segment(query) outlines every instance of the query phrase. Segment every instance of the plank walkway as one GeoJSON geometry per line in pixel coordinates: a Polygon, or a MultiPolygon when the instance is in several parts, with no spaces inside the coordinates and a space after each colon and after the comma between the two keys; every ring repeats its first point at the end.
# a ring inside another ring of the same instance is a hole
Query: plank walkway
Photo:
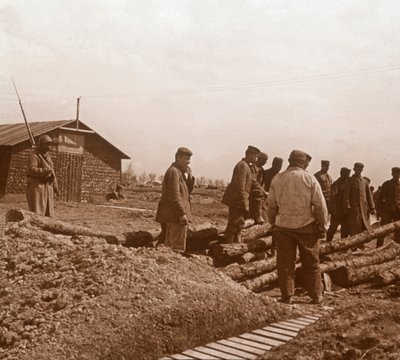
{"type": "Polygon", "coordinates": [[[170,355],[164,357],[158,360],[191,360],[195,359],[206,360],[251,360],[256,358],[273,348],[281,345],[294,338],[302,329],[318,320],[323,314],[316,314],[312,315],[305,315],[296,319],[288,320],[277,323],[273,323],[260,329],[234,337],[200,346],[193,349],[184,351],[178,354],[170,355]]]}

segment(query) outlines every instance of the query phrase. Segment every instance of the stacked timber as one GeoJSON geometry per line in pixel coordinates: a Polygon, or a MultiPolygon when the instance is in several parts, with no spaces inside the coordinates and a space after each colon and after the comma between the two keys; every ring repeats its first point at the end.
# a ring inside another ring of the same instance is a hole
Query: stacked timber
{"type": "MultiPolygon", "coordinates": [[[[387,246],[377,249],[371,254],[358,254],[356,259],[354,255],[344,254],[349,249],[364,244],[378,237],[385,236],[398,230],[400,226],[400,221],[393,223],[378,227],[351,237],[323,244],[320,248],[320,257],[325,259],[327,254],[341,254],[342,259],[335,261],[329,261],[321,264],[321,272],[326,273],[331,273],[332,281],[342,286],[349,286],[363,282],[374,281],[379,278],[382,284],[396,281],[400,276],[400,271],[395,271],[399,268],[400,262],[400,245],[393,242],[387,246]]],[[[276,263],[275,257],[269,259],[243,264],[232,264],[221,269],[226,275],[239,282],[249,289],[255,291],[259,291],[277,280],[276,263]]],[[[296,263],[301,262],[297,256],[296,263]]],[[[224,249],[219,252],[229,252],[224,249]]]]}

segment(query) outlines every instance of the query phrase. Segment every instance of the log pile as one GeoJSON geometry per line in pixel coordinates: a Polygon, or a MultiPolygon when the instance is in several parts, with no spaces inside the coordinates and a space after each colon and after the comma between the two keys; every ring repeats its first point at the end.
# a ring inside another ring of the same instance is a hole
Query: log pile
{"type": "MultiPolygon", "coordinates": [[[[387,246],[377,249],[372,254],[364,253],[354,255],[345,253],[348,249],[365,244],[381,236],[385,236],[394,232],[400,227],[400,221],[372,229],[348,238],[322,244],[320,248],[320,257],[325,261],[321,263],[321,272],[329,274],[333,282],[341,286],[351,286],[360,283],[374,281],[383,284],[387,284],[396,281],[400,279],[400,245],[392,242],[387,246]],[[335,253],[339,260],[331,261],[327,255],[335,253]]],[[[259,291],[271,284],[277,280],[276,263],[276,258],[271,258],[267,259],[243,264],[232,264],[221,269],[221,271],[236,281],[241,282],[244,286],[253,291],[259,291]]],[[[237,256],[239,252],[248,249],[248,244],[236,244],[227,248],[221,245],[217,253],[221,257],[223,253],[226,257],[231,254],[237,256]]],[[[296,263],[301,262],[297,256],[296,263]]]]}

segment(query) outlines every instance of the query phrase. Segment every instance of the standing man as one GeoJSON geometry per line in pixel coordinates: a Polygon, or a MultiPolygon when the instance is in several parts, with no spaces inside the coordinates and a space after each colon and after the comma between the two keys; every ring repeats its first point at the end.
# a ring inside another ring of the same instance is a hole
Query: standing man
{"type": "Polygon", "coordinates": [[[170,247],[175,251],[182,253],[186,252],[186,240],[188,225],[191,215],[190,193],[193,189],[194,180],[189,167],[192,151],[184,147],[179,147],[175,155],[175,161],[166,171],[163,181],[161,198],[157,208],[156,221],[161,223],[165,231],[165,245],[170,247]]]}
{"type": "Polygon", "coordinates": [[[369,185],[368,181],[361,175],[364,167],[362,163],[358,162],[354,164],[354,173],[346,183],[344,188],[343,203],[348,229],[350,235],[355,235],[365,230],[369,230],[370,228],[369,213],[373,214],[375,211],[375,207],[369,185]]]}
{"type": "Polygon", "coordinates": [[[321,170],[314,174],[314,175],[320,184],[325,200],[327,204],[328,212],[330,211],[330,207],[329,205],[331,194],[332,177],[328,174],[328,171],[330,166],[330,162],[327,160],[322,160],[321,163],[321,170]]]}
{"type": "MultiPolygon", "coordinates": [[[[264,171],[264,179],[263,186],[264,190],[268,197],[268,194],[272,180],[277,174],[281,171],[283,163],[283,159],[279,157],[274,157],[271,168],[268,169],[264,171]]],[[[274,257],[276,250],[276,237],[274,232],[272,235],[272,241],[270,255],[274,257]]],[[[264,215],[267,219],[267,210],[266,201],[264,204],[263,213],[263,217],[264,215]]]]}
{"type": "Polygon", "coordinates": [[[321,188],[315,177],[304,170],[307,159],[306,153],[299,150],[292,150],[289,159],[289,166],[286,171],[275,176],[272,181],[268,198],[268,215],[270,223],[275,227],[277,247],[277,260],[278,280],[282,296],[281,301],[285,303],[291,303],[295,285],[295,264],[297,247],[299,247],[301,263],[304,270],[308,293],[311,298],[311,303],[318,304],[322,302],[322,288],[319,261],[319,239],[324,236],[327,219],[327,209],[321,188]]]}
{"type": "Polygon", "coordinates": [[[344,189],[346,184],[350,178],[351,170],[347,168],[343,167],[340,171],[340,177],[332,184],[331,188],[330,209],[331,213],[330,226],[327,232],[327,241],[332,241],[335,233],[339,225],[341,226],[341,238],[346,238],[349,234],[344,216],[343,203],[344,189]]]}
{"type": "MultiPolygon", "coordinates": [[[[385,182],[382,185],[379,197],[379,201],[377,205],[378,215],[381,216],[381,225],[385,225],[390,223],[396,221],[400,220],[400,167],[392,167],[392,179],[385,182]]],[[[396,242],[400,242],[400,231],[395,231],[394,239],[396,242]]],[[[377,238],[377,247],[381,247],[384,242],[384,237],[377,238]]]]}
{"type": "Polygon", "coordinates": [[[26,196],[29,210],[41,215],[50,217],[54,216],[54,194],[58,194],[58,188],[57,181],[54,170],[54,166],[50,154],[50,146],[54,143],[50,136],[46,135],[41,135],[38,141],[38,147],[29,155],[27,169],[27,183],[26,196]]]}
{"type": "Polygon", "coordinates": [[[250,202],[250,213],[252,218],[254,218],[255,224],[262,224],[266,221],[263,216],[263,208],[265,207],[265,203],[266,195],[264,191],[262,186],[264,179],[264,171],[263,167],[266,163],[268,159],[268,155],[264,152],[260,152],[255,163],[251,164],[250,165],[255,180],[252,187],[251,191],[250,202]]]}
{"type": "Polygon", "coordinates": [[[264,171],[264,179],[263,186],[264,190],[268,193],[270,188],[271,183],[273,178],[281,171],[283,163],[283,159],[279,157],[274,157],[271,168],[268,169],[264,171]]]}
{"type": "Polygon", "coordinates": [[[254,180],[255,181],[250,165],[256,162],[257,158],[260,153],[259,149],[253,146],[248,146],[243,159],[238,162],[234,168],[231,181],[228,185],[223,196],[222,203],[229,207],[228,223],[225,231],[224,242],[226,243],[241,242],[240,234],[245,218],[247,218],[249,211],[249,199],[254,180]]]}

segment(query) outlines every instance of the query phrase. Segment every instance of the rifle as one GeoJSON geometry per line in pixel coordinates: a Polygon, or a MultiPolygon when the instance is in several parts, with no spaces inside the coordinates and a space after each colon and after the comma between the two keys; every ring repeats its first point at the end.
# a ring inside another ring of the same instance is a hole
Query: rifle
{"type": "MultiPolygon", "coordinates": [[[[32,147],[36,147],[37,145],[36,144],[28,122],[24,111],[21,99],[17,90],[16,85],[14,79],[12,79],[14,87],[19,103],[20,108],[26,125],[32,147]]],[[[54,171],[55,170],[51,167],[49,165],[46,161],[41,154],[37,153],[40,159],[48,170],[51,170],[51,175],[52,175],[54,179],[56,179],[54,171]]]]}

